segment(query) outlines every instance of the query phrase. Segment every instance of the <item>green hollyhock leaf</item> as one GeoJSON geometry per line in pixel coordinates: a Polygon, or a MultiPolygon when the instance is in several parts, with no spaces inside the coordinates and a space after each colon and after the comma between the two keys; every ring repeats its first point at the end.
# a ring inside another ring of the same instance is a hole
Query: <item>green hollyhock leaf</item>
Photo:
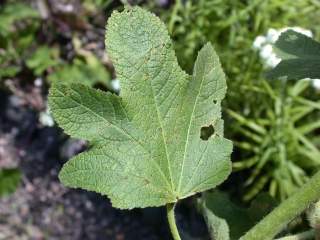
{"type": "Polygon", "coordinates": [[[289,30],[281,34],[274,47],[276,53],[279,58],[281,58],[281,62],[273,69],[267,74],[267,78],[274,79],[284,77],[290,80],[297,80],[305,78],[320,78],[320,44],[311,38],[300,33],[296,32],[292,30],[289,30]]]}
{"type": "Polygon", "coordinates": [[[115,207],[126,209],[138,207],[161,206],[212,188],[224,181],[230,173],[231,169],[230,155],[232,151],[232,143],[223,137],[223,121],[221,117],[221,102],[226,92],[226,80],[217,55],[210,44],[205,45],[199,53],[192,76],[187,75],[178,65],[170,38],[164,24],[154,15],[137,7],[114,13],[108,20],[106,38],[107,51],[114,65],[121,87],[120,96],[104,92],[82,85],[67,85],[53,84],[49,96],[50,107],[58,124],[72,137],[88,140],[92,147],[86,152],[78,155],[65,164],[60,174],[60,179],[66,186],[77,187],[98,192],[109,197],[115,207]]]}

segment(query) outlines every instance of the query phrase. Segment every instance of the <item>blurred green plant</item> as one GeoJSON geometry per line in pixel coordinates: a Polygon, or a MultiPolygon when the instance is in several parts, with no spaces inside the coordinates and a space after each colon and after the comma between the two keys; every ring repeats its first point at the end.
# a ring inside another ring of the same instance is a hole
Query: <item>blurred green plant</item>
{"type": "Polygon", "coordinates": [[[261,87],[249,88],[243,87],[242,89],[254,93],[256,98],[264,98],[263,109],[260,113],[260,118],[250,117],[245,117],[229,109],[228,114],[237,121],[233,124],[233,130],[235,134],[239,134],[239,139],[234,141],[236,146],[242,150],[241,159],[233,163],[234,171],[246,169],[252,169],[250,175],[245,183],[248,190],[244,196],[244,200],[249,200],[256,196],[262,190],[267,187],[271,195],[282,200],[286,198],[291,194],[307,180],[309,174],[320,166],[320,152],[314,141],[317,139],[316,132],[320,127],[319,112],[320,114],[320,102],[307,99],[304,94],[309,89],[310,81],[306,80],[301,80],[293,86],[289,86],[285,81],[277,82],[272,85],[268,81],[263,81],[261,87]],[[277,90],[281,87],[273,85],[281,85],[282,91],[277,90]]]}
{"type": "Polygon", "coordinates": [[[47,77],[50,82],[59,82],[64,84],[79,83],[90,86],[93,86],[98,83],[109,86],[108,85],[111,79],[111,75],[105,68],[101,62],[96,58],[94,58],[93,62],[88,63],[76,57],[71,64],[65,64],[61,65],[53,71],[54,72],[47,77]]]}
{"type": "Polygon", "coordinates": [[[16,30],[22,30],[24,26],[22,25],[28,25],[28,22],[31,23],[33,22],[32,19],[36,19],[40,17],[39,16],[38,12],[29,6],[29,5],[22,2],[8,1],[0,11],[0,36],[3,37],[7,37],[16,32],[16,30]],[[25,19],[30,19],[32,20],[27,22],[21,23],[17,25],[18,22],[25,19]]]}
{"type": "Polygon", "coordinates": [[[13,193],[18,186],[20,182],[21,174],[19,170],[15,168],[11,168],[13,169],[0,169],[0,197],[6,196],[7,195],[13,193]]]}
{"type": "Polygon", "coordinates": [[[252,48],[253,41],[258,35],[266,33],[269,28],[282,28],[288,26],[297,25],[302,27],[309,28],[317,35],[319,32],[320,20],[320,5],[318,1],[310,0],[298,0],[294,1],[288,0],[246,0],[242,1],[226,0],[191,0],[185,1],[181,0],[177,0],[170,10],[161,10],[153,4],[151,9],[159,14],[166,23],[173,39],[176,52],[180,65],[190,73],[192,69],[192,64],[196,57],[196,53],[204,43],[209,41],[214,43],[218,53],[221,57],[222,64],[229,79],[227,103],[228,107],[242,111],[255,111],[255,101],[250,94],[239,94],[238,90],[241,85],[248,85],[253,86],[263,78],[263,67],[258,55],[252,48]]]}
{"type": "Polygon", "coordinates": [[[288,80],[296,80],[307,77],[315,77],[319,76],[317,67],[320,44],[302,34],[289,30],[281,34],[275,45],[275,52],[282,61],[266,75],[273,79],[273,82],[261,81],[261,84],[254,86],[243,86],[239,88],[254,98],[257,103],[255,111],[246,115],[238,113],[229,109],[228,113],[237,122],[231,126],[236,140],[235,144],[240,150],[239,157],[233,166],[235,171],[246,169],[252,170],[245,184],[248,189],[247,194],[243,196],[245,200],[250,200],[259,192],[268,187],[271,195],[283,200],[293,193],[297,187],[301,186],[314,171],[319,168],[320,162],[319,140],[318,131],[320,127],[319,113],[320,103],[315,95],[316,90],[309,87],[314,80],[301,80],[295,83],[288,80]]]}
{"type": "Polygon", "coordinates": [[[83,0],[83,5],[85,9],[91,12],[96,12],[109,6],[114,1],[112,0],[83,0]]]}
{"type": "Polygon", "coordinates": [[[46,70],[55,66],[59,65],[59,52],[57,48],[50,48],[47,46],[44,46],[40,47],[26,60],[26,64],[29,68],[33,70],[34,74],[37,76],[41,76],[46,70]]]}
{"type": "MultiPolygon", "coordinates": [[[[61,55],[61,42],[55,42],[47,43],[38,41],[36,33],[44,23],[41,19],[38,10],[34,9],[27,3],[17,0],[15,1],[7,1],[4,6],[0,11],[0,79],[15,77],[26,68],[31,71],[34,76],[46,79],[50,82],[59,81],[67,84],[72,83],[81,83],[92,86],[99,84],[110,89],[111,74],[97,56],[92,52],[84,49],[80,40],[77,36],[77,32],[72,32],[72,36],[71,40],[75,53],[72,59],[64,59],[61,55]]],[[[107,7],[111,1],[84,1],[83,6],[86,10],[98,11],[102,8],[107,7]]],[[[49,18],[46,24],[52,24],[49,18]]],[[[57,33],[52,33],[53,37],[57,33]]]]}
{"type": "Polygon", "coordinates": [[[26,49],[28,49],[32,43],[34,39],[34,35],[40,25],[39,21],[40,17],[39,13],[27,4],[22,2],[8,1],[4,6],[0,8],[0,80],[5,77],[12,77],[18,73],[21,69],[21,62],[26,49]]]}
{"type": "Polygon", "coordinates": [[[99,59],[91,52],[83,49],[81,45],[81,41],[75,35],[72,40],[76,55],[71,63],[67,63],[63,62],[56,68],[52,72],[48,77],[48,79],[51,83],[55,82],[57,83],[59,82],[65,84],[80,83],[89,86],[93,86],[97,84],[100,84],[110,89],[111,74],[110,73],[99,59]]]}

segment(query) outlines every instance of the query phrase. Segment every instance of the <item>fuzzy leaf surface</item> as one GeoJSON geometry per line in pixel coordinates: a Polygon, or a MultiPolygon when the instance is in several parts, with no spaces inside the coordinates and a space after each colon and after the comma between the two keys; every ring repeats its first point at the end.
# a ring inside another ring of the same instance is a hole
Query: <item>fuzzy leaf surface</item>
{"type": "Polygon", "coordinates": [[[232,143],[223,137],[223,121],[221,117],[221,102],[226,92],[226,80],[217,55],[210,44],[205,45],[199,53],[192,76],[187,75],[178,65],[170,38],[164,24],[154,15],[137,7],[114,13],[108,20],[106,38],[107,51],[115,67],[117,77],[121,83],[120,97],[81,85],[67,86],[56,84],[51,88],[49,100],[54,117],[65,132],[73,137],[88,140],[91,144],[90,150],[75,157],[65,164],[60,174],[61,181],[67,186],[78,187],[98,192],[109,197],[114,207],[129,209],[137,207],[162,206],[214,187],[224,181],[230,173],[231,169],[230,155],[232,151],[232,143]]]}
{"type": "Polygon", "coordinates": [[[277,79],[275,78],[285,77],[290,80],[297,80],[305,78],[320,78],[320,43],[305,35],[292,30],[288,30],[281,34],[279,38],[275,44],[275,51],[278,57],[281,58],[281,62],[273,69],[266,76],[271,79],[277,79]]]}

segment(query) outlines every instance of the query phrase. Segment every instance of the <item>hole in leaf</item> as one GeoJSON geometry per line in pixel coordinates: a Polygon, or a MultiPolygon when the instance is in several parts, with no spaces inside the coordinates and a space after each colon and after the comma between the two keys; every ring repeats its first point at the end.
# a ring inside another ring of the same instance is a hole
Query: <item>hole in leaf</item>
{"type": "Polygon", "coordinates": [[[215,131],[213,125],[211,124],[212,125],[202,127],[200,131],[200,137],[201,139],[206,141],[213,135],[215,131]]]}
{"type": "Polygon", "coordinates": [[[217,103],[217,100],[213,100],[213,102],[216,106],[217,103]]]}

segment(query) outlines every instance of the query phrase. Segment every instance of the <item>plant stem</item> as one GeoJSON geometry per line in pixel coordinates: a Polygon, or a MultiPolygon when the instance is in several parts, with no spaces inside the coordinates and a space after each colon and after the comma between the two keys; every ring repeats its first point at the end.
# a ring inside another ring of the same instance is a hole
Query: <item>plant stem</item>
{"type": "Polygon", "coordinates": [[[320,170],[304,185],[293,195],[286,200],[282,203],[263,219],[243,236],[239,239],[244,240],[268,240],[272,239],[277,234],[296,216],[302,212],[313,202],[317,201],[320,197],[320,170]]]}
{"type": "Polygon", "coordinates": [[[289,236],[284,237],[276,239],[277,240],[305,240],[314,239],[315,234],[314,230],[308,230],[310,231],[303,232],[295,235],[289,236]]]}
{"type": "Polygon", "coordinates": [[[181,0],[176,0],[176,1],[171,14],[168,26],[168,30],[170,34],[173,34],[173,30],[174,26],[177,16],[179,10],[182,6],[181,0]]]}
{"type": "Polygon", "coordinates": [[[176,223],[175,219],[174,208],[175,210],[175,205],[174,203],[170,203],[166,205],[167,209],[167,216],[170,228],[170,230],[172,234],[174,240],[181,240],[176,223]]]}

